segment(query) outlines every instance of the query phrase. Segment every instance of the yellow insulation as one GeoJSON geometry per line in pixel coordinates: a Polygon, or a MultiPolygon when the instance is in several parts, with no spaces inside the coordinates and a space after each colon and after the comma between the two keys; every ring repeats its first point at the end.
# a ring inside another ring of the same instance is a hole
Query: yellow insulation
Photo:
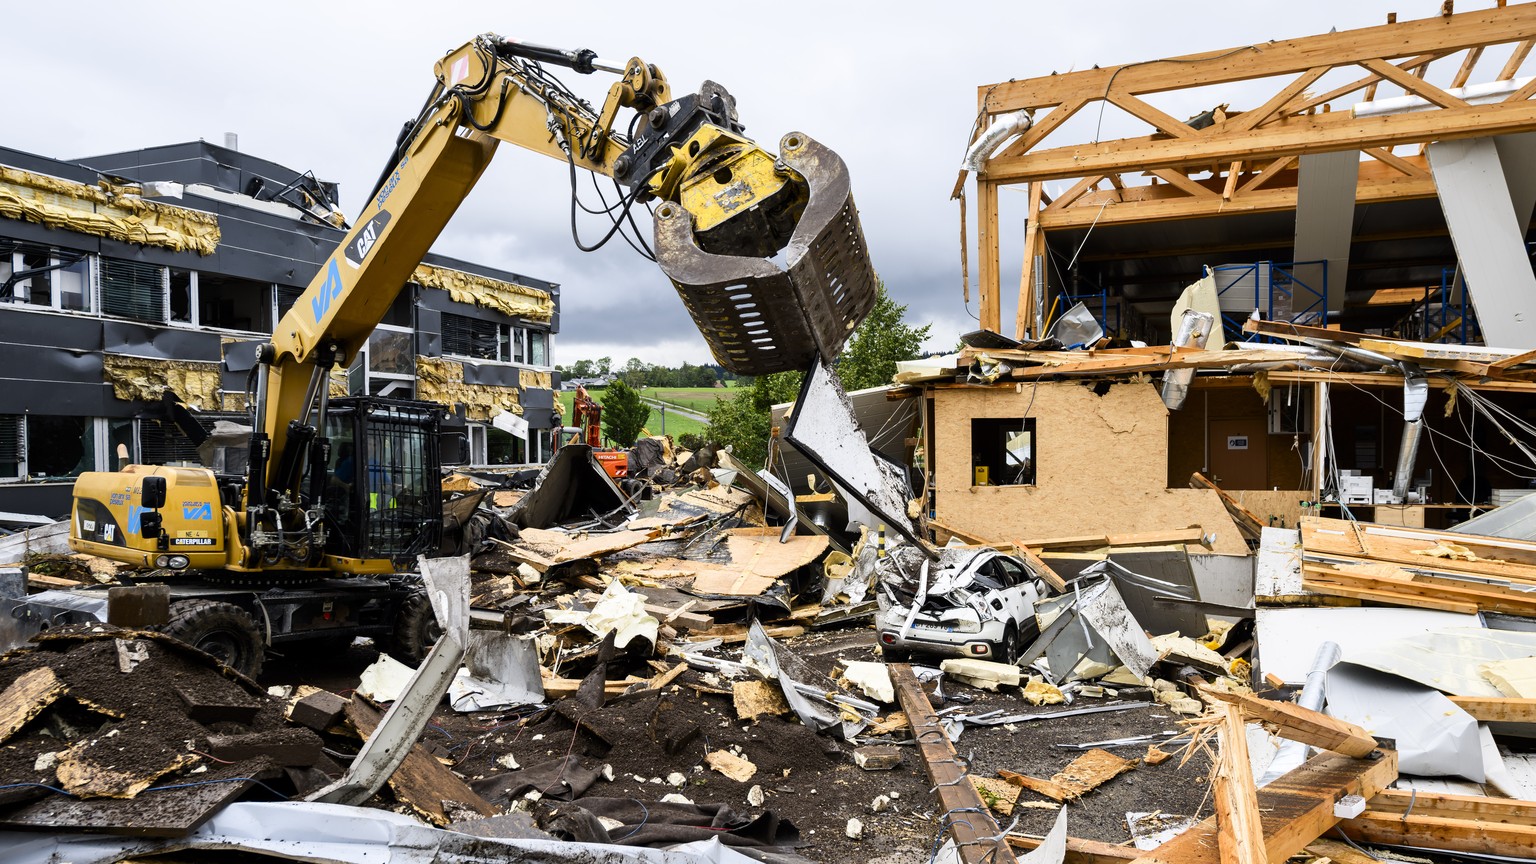
{"type": "Polygon", "coordinates": [[[218,392],[220,385],[220,363],[209,362],[158,359],[106,354],[103,358],[104,378],[113,388],[115,398],[126,401],[159,401],[163,391],[169,389],[190,407],[197,409],[216,409],[223,407],[218,392]]]}
{"type": "Polygon", "coordinates": [[[155,246],[207,255],[215,251],[221,236],[216,217],[212,214],[140,198],[137,186],[118,186],[104,181],[94,186],[0,165],[0,216],[130,243],[155,246]]]}
{"type": "Polygon", "coordinates": [[[548,322],[553,318],[554,304],[552,296],[543,290],[456,270],[423,264],[416,268],[412,280],[421,286],[447,291],[454,301],[473,304],[499,311],[505,314],[539,322],[548,322]]]}
{"type": "Polygon", "coordinates": [[[519,415],[524,414],[517,389],[488,385],[468,384],[464,383],[464,369],[462,363],[437,357],[417,356],[417,398],[447,405],[464,404],[468,420],[486,421],[502,410],[519,415]]]}
{"type": "Polygon", "coordinates": [[[521,388],[526,389],[535,388],[552,389],[552,376],[549,372],[526,369],[519,369],[519,383],[521,388]]]}

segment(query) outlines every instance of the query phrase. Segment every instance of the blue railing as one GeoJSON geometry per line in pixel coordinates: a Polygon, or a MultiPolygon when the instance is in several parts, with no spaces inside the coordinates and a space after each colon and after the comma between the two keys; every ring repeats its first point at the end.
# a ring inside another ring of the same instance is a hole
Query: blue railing
{"type": "MultiPolygon", "coordinates": [[[[1242,334],[1244,321],[1256,308],[1265,320],[1282,321],[1313,326],[1324,326],[1327,317],[1328,275],[1327,261],[1280,262],[1261,261],[1246,265],[1226,265],[1208,268],[1217,281],[1218,302],[1222,310],[1223,325],[1229,333],[1242,334]],[[1296,268],[1317,265],[1320,279],[1313,279],[1311,283],[1297,276],[1296,268]]],[[[1244,341],[1275,341],[1258,334],[1243,334],[1244,341]]]]}

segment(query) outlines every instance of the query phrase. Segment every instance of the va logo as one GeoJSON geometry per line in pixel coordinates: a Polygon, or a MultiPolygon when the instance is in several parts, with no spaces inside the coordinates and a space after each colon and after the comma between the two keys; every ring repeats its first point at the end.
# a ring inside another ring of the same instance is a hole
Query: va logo
{"type": "Polygon", "coordinates": [[[129,509],[128,520],[126,531],[129,534],[136,534],[140,533],[141,514],[147,512],[147,508],[137,505],[130,505],[129,509]]]}
{"type": "Polygon", "coordinates": [[[207,502],[195,502],[193,503],[183,503],[183,518],[186,520],[191,520],[212,521],[211,503],[207,502]]]}
{"type": "Polygon", "coordinates": [[[312,299],[312,309],[315,322],[318,324],[329,309],[333,301],[342,294],[342,284],[338,264],[333,256],[328,265],[326,281],[321,286],[318,296],[312,299]]]}

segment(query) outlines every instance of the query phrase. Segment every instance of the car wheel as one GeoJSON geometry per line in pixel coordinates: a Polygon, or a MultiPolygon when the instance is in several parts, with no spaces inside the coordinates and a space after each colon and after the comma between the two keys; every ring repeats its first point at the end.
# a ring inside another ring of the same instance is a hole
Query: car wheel
{"type": "Polygon", "coordinates": [[[994,658],[996,662],[1011,664],[1015,663],[1019,655],[1019,639],[1016,624],[1010,623],[1006,627],[1001,640],[993,646],[994,658]]]}
{"type": "Polygon", "coordinates": [[[387,652],[402,662],[413,665],[421,663],[426,657],[433,645],[441,635],[442,631],[425,590],[415,590],[401,604],[387,652]]]}
{"type": "Polygon", "coordinates": [[[171,604],[169,621],[160,631],[212,656],[222,663],[254,679],[259,675],[264,661],[264,647],[255,621],[247,611],[229,603],[207,600],[183,600],[171,604]]]}

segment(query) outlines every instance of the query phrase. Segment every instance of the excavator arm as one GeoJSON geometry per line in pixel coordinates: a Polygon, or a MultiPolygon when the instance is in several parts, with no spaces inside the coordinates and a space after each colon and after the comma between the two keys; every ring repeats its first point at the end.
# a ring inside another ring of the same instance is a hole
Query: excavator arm
{"type": "MultiPolygon", "coordinates": [[[[663,73],[636,57],[621,65],[604,63],[591,51],[563,51],[486,34],[449,53],[435,65],[436,82],[418,115],[406,124],[382,176],[345,238],[258,352],[253,399],[254,420],[243,512],[230,511],[228,570],[318,569],[326,543],[324,496],[330,445],[325,435],[331,373],[355,358],[503,141],[567,163],[573,182],[577,169],[610,177],[621,187],[623,214],[636,204],[655,200],[654,255],[722,366],[752,376],[808,367],[817,356],[830,360],[873,305],[877,288],[841,158],[800,132],[784,135],[777,156],[746,137],[729,92],[707,80],[697,92],[674,99],[663,73]],[[596,110],[547,71],[546,65],[619,75],[596,110]]],[[[389,562],[359,559],[327,566],[352,572],[382,572],[389,562]]],[[[87,485],[118,488],[124,481],[105,475],[87,485]]]]}

